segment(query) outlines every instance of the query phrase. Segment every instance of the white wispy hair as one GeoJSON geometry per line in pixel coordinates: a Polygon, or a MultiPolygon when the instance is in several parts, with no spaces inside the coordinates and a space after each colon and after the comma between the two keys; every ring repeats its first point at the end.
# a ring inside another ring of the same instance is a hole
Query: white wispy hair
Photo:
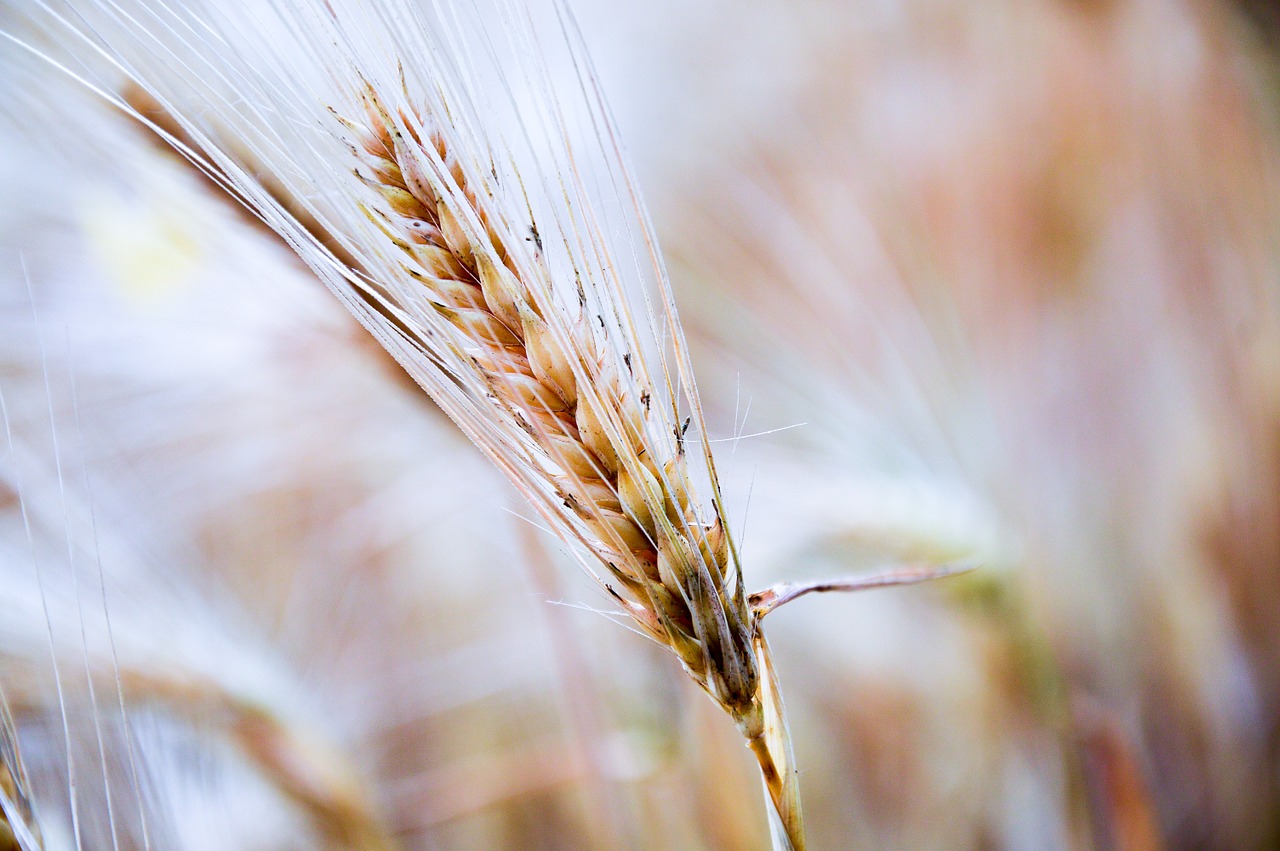
{"type": "MultiPolygon", "coordinates": [[[[403,270],[402,255],[377,219],[364,211],[377,197],[357,172],[348,122],[362,123],[371,89],[387,114],[414,125],[427,115],[427,130],[445,137],[452,160],[427,163],[463,210],[469,208],[448,168],[461,168],[468,186],[479,187],[522,277],[542,303],[561,306],[545,317],[555,340],[568,351],[577,351],[586,332],[627,370],[615,377],[653,400],[645,430],[653,444],[676,446],[675,432],[692,416],[691,439],[705,434],[678,322],[644,211],[565,9],[555,2],[532,5],[501,3],[434,6],[415,4],[287,4],[235,8],[99,3],[82,10],[46,3],[30,17],[52,44],[41,49],[113,100],[126,79],[142,86],[178,121],[196,148],[187,152],[280,233],[454,421],[504,469],[558,529],[565,524],[543,451],[512,438],[511,421],[490,399],[490,385],[467,366],[466,344],[403,270]],[[319,240],[298,217],[299,211],[332,239],[319,240]],[[334,254],[357,261],[355,271],[334,254]]],[[[480,221],[463,219],[465,231],[484,232],[480,221]]],[[[622,422],[605,423],[619,433],[622,422]]]]}
{"type": "Polygon", "coordinates": [[[170,779],[149,776],[150,757],[168,758],[135,744],[131,718],[137,712],[161,712],[192,728],[192,735],[245,745],[245,720],[258,717],[296,731],[325,729],[310,700],[232,604],[205,581],[195,588],[189,573],[169,563],[153,564],[113,531],[111,491],[100,480],[92,490],[73,453],[46,446],[32,451],[30,430],[50,423],[17,422],[6,408],[6,456],[0,470],[5,497],[0,552],[0,605],[7,614],[0,628],[0,657],[7,703],[31,733],[19,738],[43,754],[29,763],[37,782],[32,789],[42,832],[54,837],[64,828],[76,847],[108,847],[127,835],[146,845],[149,821],[154,830],[169,830],[176,813],[155,805],[153,782],[166,789],[170,779]],[[64,777],[66,787],[50,786],[49,776],[64,777]],[[57,458],[52,470],[45,459],[57,458]]]}
{"type": "Polygon", "coordinates": [[[200,253],[229,246],[235,218],[192,187],[189,175],[157,158],[144,139],[72,87],[51,85],[48,74],[23,66],[5,47],[7,74],[0,99],[0,181],[17,200],[0,218],[0,528],[0,684],[15,721],[4,766],[29,768],[30,818],[6,804],[10,826],[33,825],[45,847],[276,847],[342,836],[343,807],[366,806],[350,789],[347,758],[337,754],[351,709],[319,711],[316,696],[282,660],[280,650],[220,584],[196,543],[203,514],[244,496],[245,471],[263,467],[262,446],[233,438],[238,432],[278,433],[266,406],[236,409],[233,394],[270,396],[280,378],[261,368],[284,339],[319,347],[350,331],[316,287],[302,285],[289,313],[269,309],[274,286],[246,311],[226,296],[272,268],[295,284],[309,277],[279,263],[285,252],[247,239],[220,268],[200,253]],[[166,462],[197,466],[205,472],[199,494],[183,476],[163,475],[166,462]],[[166,226],[155,212],[182,208],[191,231],[166,226]],[[90,155],[77,156],[76,137],[95,140],[90,155]],[[194,310],[207,324],[179,321],[194,310]],[[237,416],[210,416],[219,405],[237,416]]]}
{"type": "MultiPolygon", "coordinates": [[[[7,613],[0,625],[0,663],[5,699],[23,726],[17,739],[40,755],[31,762],[35,811],[48,847],[116,847],[120,844],[202,847],[176,838],[201,836],[167,798],[193,782],[217,801],[226,796],[214,789],[253,789],[242,780],[211,784],[200,778],[226,761],[226,752],[265,777],[255,783],[283,788],[307,809],[345,806],[342,769],[333,774],[327,741],[340,736],[257,631],[200,564],[201,557],[178,536],[149,535],[141,545],[120,530],[148,531],[148,523],[121,522],[140,501],[115,490],[113,484],[131,479],[101,457],[102,435],[85,438],[75,362],[48,352],[45,337],[60,326],[53,316],[23,322],[5,311],[3,325],[14,348],[5,352],[0,396],[4,441],[0,462],[0,607],[7,613]],[[140,714],[170,719],[207,752],[203,769],[181,761],[136,743],[132,719],[140,714]]],[[[261,806],[264,797],[245,793],[234,806],[261,806]]],[[[227,824],[239,823],[244,814],[227,813],[227,824]]]]}

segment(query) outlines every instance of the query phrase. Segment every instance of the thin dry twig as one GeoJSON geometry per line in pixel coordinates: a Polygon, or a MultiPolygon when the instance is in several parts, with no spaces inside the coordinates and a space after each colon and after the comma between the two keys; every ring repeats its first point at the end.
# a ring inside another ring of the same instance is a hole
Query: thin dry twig
{"type": "Polygon", "coordinates": [[[912,566],[898,567],[866,574],[796,583],[792,582],[779,583],[761,591],[752,593],[749,598],[752,611],[759,620],[781,606],[797,598],[810,593],[827,592],[850,592],[905,585],[910,585],[967,573],[977,569],[977,565],[964,563],[939,566],[912,566]]]}

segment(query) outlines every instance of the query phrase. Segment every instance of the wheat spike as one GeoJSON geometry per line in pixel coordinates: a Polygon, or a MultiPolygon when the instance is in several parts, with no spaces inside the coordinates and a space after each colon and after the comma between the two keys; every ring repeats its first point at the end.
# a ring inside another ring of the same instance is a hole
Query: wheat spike
{"type": "Polygon", "coordinates": [[[780,702],[772,677],[762,690],[761,661],[767,653],[721,518],[703,523],[685,465],[683,431],[673,433],[675,446],[652,440],[647,427],[650,396],[633,381],[630,357],[612,363],[613,348],[599,340],[586,313],[557,323],[551,312],[564,309],[524,277],[528,267],[513,261],[501,216],[487,209],[485,189],[472,187],[441,134],[431,132],[417,114],[392,117],[372,88],[366,92],[367,125],[345,122],[357,139],[353,147],[382,203],[366,210],[403,253],[404,272],[421,284],[438,312],[457,332],[458,354],[478,372],[493,398],[534,441],[571,527],[581,520],[586,533],[577,535],[626,594],[606,585],[647,636],[673,650],[693,679],[734,718],[761,766],[765,782],[791,847],[804,847],[798,800],[780,702]]]}
{"type": "Polygon", "coordinates": [[[582,538],[610,576],[630,592],[620,600],[646,634],[674,650],[696,681],[737,718],[752,717],[759,687],[759,670],[752,646],[753,626],[738,568],[731,559],[729,542],[720,517],[705,525],[700,518],[685,467],[683,435],[677,434],[674,454],[650,440],[646,426],[649,396],[622,379],[632,365],[611,363],[612,348],[600,344],[585,314],[572,319],[572,336],[558,335],[548,320],[549,311],[561,309],[524,280],[506,245],[512,237],[486,208],[485,193],[470,186],[442,137],[425,130],[415,115],[394,122],[373,91],[367,93],[369,126],[348,125],[358,134],[358,154],[384,204],[368,210],[402,251],[405,272],[423,285],[437,311],[458,331],[460,354],[473,365],[497,400],[544,454],[558,496],[589,533],[582,538]],[[461,224],[467,220],[483,224],[483,234],[475,235],[461,224]],[[454,209],[459,198],[465,199],[466,210],[454,209]]]}

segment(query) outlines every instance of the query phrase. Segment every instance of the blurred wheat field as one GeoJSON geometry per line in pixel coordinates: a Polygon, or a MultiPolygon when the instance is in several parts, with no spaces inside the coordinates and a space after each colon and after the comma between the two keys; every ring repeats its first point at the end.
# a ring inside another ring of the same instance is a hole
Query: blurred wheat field
{"type": "MultiPolygon", "coordinates": [[[[643,186],[671,273],[750,589],[897,565],[976,561],[979,571],[918,588],[804,598],[771,618],[812,848],[1265,849],[1280,846],[1280,190],[1275,54],[1260,20],[1235,7],[1163,2],[958,3],[948,0],[660,3],[641,9],[595,0],[572,5],[643,186]]],[[[606,616],[614,608],[510,486],[278,238],[137,124],[8,39],[0,42],[0,392],[6,436],[0,454],[0,848],[767,848],[770,842],[750,753],[667,654],[606,616]]],[[[0,4],[0,30],[45,46],[36,3],[0,4]]]]}

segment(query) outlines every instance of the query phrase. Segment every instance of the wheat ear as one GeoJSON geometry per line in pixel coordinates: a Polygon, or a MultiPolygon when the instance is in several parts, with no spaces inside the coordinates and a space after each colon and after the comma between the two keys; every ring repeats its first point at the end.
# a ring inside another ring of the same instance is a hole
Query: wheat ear
{"type": "MultiPolygon", "coordinates": [[[[186,721],[195,729],[224,735],[276,790],[305,812],[328,842],[351,851],[388,851],[396,846],[365,791],[363,781],[344,756],[314,732],[261,701],[231,693],[217,683],[198,674],[164,673],[127,670],[93,672],[101,688],[109,691],[117,682],[132,708],[155,707],[186,721]]],[[[25,796],[18,794],[28,786],[21,761],[16,759],[16,736],[0,736],[0,826],[7,815],[26,816],[25,824],[37,825],[25,796]]],[[[58,711],[41,695],[37,679],[10,677],[11,701],[0,703],[0,723],[11,713],[21,718],[58,711]]],[[[8,851],[3,843],[4,829],[0,827],[0,851],[8,851]]]]}
{"type": "Polygon", "coordinates": [[[793,771],[774,684],[762,689],[760,653],[767,653],[718,509],[706,523],[693,500],[681,429],[671,442],[655,441],[646,427],[651,400],[631,377],[634,367],[627,354],[620,365],[583,311],[571,318],[513,259],[502,217],[489,209],[486,189],[472,186],[441,135],[430,130],[416,114],[392,117],[373,90],[366,91],[367,123],[344,122],[354,134],[362,178],[384,201],[365,210],[402,252],[403,271],[420,284],[433,307],[456,332],[455,351],[475,368],[493,399],[532,442],[566,513],[562,519],[605,569],[607,587],[646,635],[673,650],[695,681],[734,718],[761,765],[769,795],[794,849],[804,845],[793,771]]]}

